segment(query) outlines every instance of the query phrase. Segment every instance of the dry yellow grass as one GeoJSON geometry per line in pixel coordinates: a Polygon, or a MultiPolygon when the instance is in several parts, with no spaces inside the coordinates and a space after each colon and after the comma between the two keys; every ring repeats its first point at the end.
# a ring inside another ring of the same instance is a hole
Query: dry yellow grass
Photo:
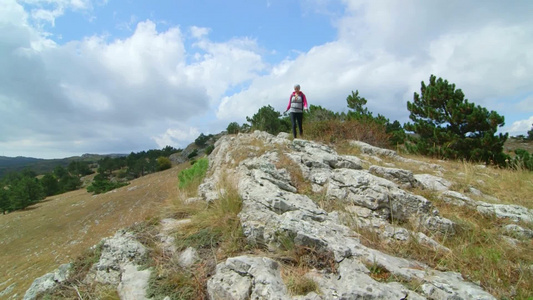
{"type": "MultiPolygon", "coordinates": [[[[401,154],[403,157],[431,164],[436,164],[443,167],[442,177],[454,183],[451,189],[462,193],[468,192],[471,186],[484,194],[494,197],[498,199],[497,203],[508,204],[517,204],[533,210],[533,172],[523,169],[515,170],[496,167],[456,160],[440,160],[427,157],[404,154],[401,154]]],[[[428,173],[432,173],[432,171],[426,169],[420,168],[419,164],[415,164],[408,162],[401,162],[385,157],[381,157],[381,162],[372,161],[373,164],[388,166],[392,164],[397,168],[409,170],[415,174],[428,173]]],[[[353,155],[358,155],[358,149],[355,147],[343,146],[342,153],[353,155]]],[[[475,195],[469,194],[474,200],[489,202],[495,202],[489,197],[476,197],[475,195]]]]}
{"type": "Polygon", "coordinates": [[[242,201],[237,191],[236,183],[224,173],[217,189],[226,191],[217,200],[207,203],[203,201],[186,201],[190,197],[195,197],[200,180],[193,180],[184,188],[179,190],[177,196],[172,202],[170,209],[175,217],[187,218],[191,221],[182,225],[170,234],[176,238],[175,246],[180,250],[193,246],[198,252],[200,259],[192,268],[184,268],[179,265],[177,260],[165,254],[156,243],[144,243],[152,245],[148,265],[154,269],[148,290],[148,296],[155,298],[168,296],[174,299],[207,299],[206,287],[209,276],[213,274],[217,263],[231,256],[237,255],[249,250],[238,216],[242,206],[242,201]]]}
{"type": "Polygon", "coordinates": [[[281,272],[282,278],[285,283],[290,294],[294,296],[299,295],[306,295],[311,292],[319,292],[319,286],[314,280],[309,277],[304,276],[309,272],[309,267],[296,267],[284,265],[281,272]]]}
{"type": "Polygon", "coordinates": [[[117,230],[162,213],[171,200],[176,198],[177,190],[177,174],[182,167],[175,167],[168,170],[143,177],[132,181],[129,185],[113,191],[95,196],[83,190],[79,190],[47,198],[42,202],[23,210],[0,216],[0,259],[3,271],[0,276],[0,291],[14,284],[13,290],[2,297],[8,298],[16,294],[21,298],[34,279],[54,270],[61,264],[71,262],[88,248],[96,244],[103,238],[113,235],[117,230]]]}
{"type": "MultiPolygon", "coordinates": [[[[366,245],[398,256],[411,258],[422,262],[441,270],[460,272],[466,279],[480,283],[482,287],[498,298],[507,299],[531,299],[533,295],[533,275],[528,268],[533,262],[533,253],[531,249],[531,241],[522,239],[513,244],[505,240],[503,233],[503,226],[512,223],[508,220],[482,215],[474,209],[450,205],[439,199],[437,192],[412,188],[411,192],[424,196],[438,208],[441,216],[453,220],[457,225],[458,232],[455,236],[433,237],[439,242],[450,249],[451,253],[441,253],[420,244],[413,240],[407,244],[395,242],[383,243],[375,232],[356,229],[361,235],[361,239],[366,245]]],[[[492,203],[516,204],[533,209],[533,172],[525,170],[513,170],[475,164],[463,161],[439,160],[426,157],[401,154],[404,157],[442,166],[441,174],[435,174],[452,182],[451,190],[463,193],[476,200],[492,203]],[[476,195],[470,192],[470,187],[480,191],[485,195],[476,195]]],[[[409,162],[402,162],[382,156],[380,161],[371,161],[375,164],[409,170],[416,174],[423,173],[433,173],[434,170],[420,168],[420,164],[409,162]]],[[[358,150],[345,145],[339,151],[354,155],[358,150]]],[[[533,224],[521,222],[521,226],[533,230],[533,224]]],[[[403,224],[409,228],[409,224],[403,224]]]]}

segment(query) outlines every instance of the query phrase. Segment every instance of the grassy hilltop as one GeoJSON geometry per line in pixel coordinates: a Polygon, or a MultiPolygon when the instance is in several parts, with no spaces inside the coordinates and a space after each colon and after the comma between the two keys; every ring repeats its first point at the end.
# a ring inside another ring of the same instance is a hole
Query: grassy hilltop
{"type": "MultiPolygon", "coordinates": [[[[193,240],[211,232],[216,225],[216,232],[226,230],[229,235],[220,235],[226,239],[208,253],[211,258],[222,259],[230,255],[238,255],[244,245],[236,216],[239,207],[237,194],[231,193],[231,207],[226,204],[207,207],[201,204],[186,204],[184,200],[195,195],[198,182],[180,189],[178,185],[178,173],[191,165],[187,162],[168,170],[148,175],[131,181],[130,185],[96,196],[89,193],[84,189],[50,197],[24,210],[0,216],[0,258],[5,270],[0,276],[0,292],[12,286],[1,298],[6,299],[16,294],[17,299],[21,298],[34,279],[55,269],[60,265],[86,256],[87,250],[105,237],[113,235],[118,229],[130,227],[143,228],[143,237],[148,244],[153,244],[152,228],[161,218],[187,216],[194,221],[182,238],[189,243],[193,240]]],[[[456,238],[444,242],[453,252],[444,257],[414,243],[408,247],[392,244],[382,244],[373,234],[365,235],[365,242],[373,247],[399,256],[413,258],[442,269],[461,272],[469,280],[481,282],[484,287],[498,298],[507,299],[518,295],[517,299],[528,299],[533,289],[532,275],[523,273],[523,265],[533,265],[531,242],[512,246],[501,241],[499,229],[506,221],[487,218],[437,200],[429,192],[417,191],[433,201],[444,217],[449,218],[460,224],[464,231],[456,238]]],[[[456,183],[454,190],[461,191],[471,186],[475,187],[507,204],[518,204],[533,210],[533,172],[492,168],[480,168],[473,164],[455,161],[442,161],[421,157],[411,157],[416,159],[442,165],[445,169],[443,177],[456,183]]],[[[212,264],[205,264],[192,278],[170,278],[188,287],[201,288],[212,270],[212,264]]],[[[291,269],[284,274],[294,290],[305,289],[306,282],[298,282],[299,269],[291,269]]],[[[152,259],[160,270],[172,271],[174,266],[165,264],[160,252],[155,247],[152,251],[152,259]]],[[[339,143],[337,149],[339,153],[357,155],[357,151],[339,143]]],[[[106,299],[117,299],[113,291],[106,291],[106,299]]],[[[407,164],[400,167],[417,172],[416,167],[407,164]]],[[[381,272],[376,272],[376,280],[387,280],[381,272]]],[[[533,224],[521,224],[526,228],[533,230],[533,224]]],[[[245,251],[262,251],[259,249],[246,249],[245,251]]],[[[279,256],[297,255],[284,253],[279,256]]],[[[266,145],[254,145],[260,148],[266,145]]],[[[383,165],[389,163],[384,159],[383,165]]]]}

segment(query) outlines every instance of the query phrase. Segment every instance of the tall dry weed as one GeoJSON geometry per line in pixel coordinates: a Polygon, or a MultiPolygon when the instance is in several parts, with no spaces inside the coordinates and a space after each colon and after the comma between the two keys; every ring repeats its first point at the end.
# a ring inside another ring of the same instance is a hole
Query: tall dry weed
{"type": "MultiPolygon", "coordinates": [[[[533,253],[530,241],[524,238],[512,239],[504,235],[504,227],[512,222],[507,220],[481,214],[474,208],[452,205],[440,200],[438,193],[427,190],[413,189],[409,191],[420,195],[431,201],[440,210],[440,215],[457,223],[457,235],[433,236],[435,240],[452,251],[448,253],[439,251],[418,243],[413,238],[407,243],[391,242],[383,243],[376,232],[365,230],[355,230],[361,234],[361,241],[367,245],[391,254],[420,261],[440,270],[460,272],[466,279],[480,283],[484,289],[501,299],[531,299],[533,295],[533,274],[529,267],[533,262],[533,253]]],[[[443,167],[436,175],[453,183],[450,189],[464,194],[476,201],[507,204],[516,204],[532,209],[533,203],[533,171],[505,169],[463,161],[449,160],[441,160],[413,155],[402,155],[408,158],[428,164],[439,165],[443,167]]],[[[373,163],[409,170],[416,174],[435,172],[439,169],[429,169],[421,164],[411,162],[402,162],[391,158],[381,157],[373,163]]],[[[518,225],[533,231],[533,224],[521,221],[518,225]]],[[[356,156],[356,150],[351,150],[348,144],[343,151],[356,156]]],[[[409,229],[416,229],[404,224],[409,229]]]]}
{"type": "Polygon", "coordinates": [[[499,298],[506,299],[530,299],[533,295],[533,275],[529,268],[533,260],[530,241],[524,238],[514,239],[504,236],[504,226],[511,223],[511,221],[480,213],[473,207],[469,207],[453,205],[440,200],[436,193],[425,190],[415,191],[434,203],[433,204],[439,209],[440,215],[455,222],[456,226],[456,235],[434,236],[432,237],[452,252],[447,253],[438,252],[412,241],[405,245],[391,244],[388,250],[395,254],[415,259],[441,270],[460,272],[467,280],[478,282],[487,291],[499,298]]]}
{"type": "Polygon", "coordinates": [[[362,141],[375,146],[385,148],[389,147],[390,135],[386,133],[386,127],[374,122],[363,122],[355,120],[348,120],[344,121],[338,120],[329,120],[323,121],[313,122],[309,124],[305,124],[305,138],[329,144],[337,144],[347,140],[355,140],[362,141]]]}
{"type": "Polygon", "coordinates": [[[291,185],[296,188],[298,193],[303,194],[312,194],[312,190],[310,182],[306,180],[300,166],[284,153],[280,151],[278,160],[276,163],[276,168],[281,169],[286,169],[290,175],[290,179],[291,185]]]}

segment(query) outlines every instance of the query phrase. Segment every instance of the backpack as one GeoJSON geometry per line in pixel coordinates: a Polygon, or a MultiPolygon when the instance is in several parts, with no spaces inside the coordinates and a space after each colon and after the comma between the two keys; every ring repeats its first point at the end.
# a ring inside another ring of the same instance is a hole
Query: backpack
{"type": "Polygon", "coordinates": [[[304,110],[304,105],[303,98],[300,94],[294,93],[291,97],[291,103],[290,107],[295,109],[304,110]]]}

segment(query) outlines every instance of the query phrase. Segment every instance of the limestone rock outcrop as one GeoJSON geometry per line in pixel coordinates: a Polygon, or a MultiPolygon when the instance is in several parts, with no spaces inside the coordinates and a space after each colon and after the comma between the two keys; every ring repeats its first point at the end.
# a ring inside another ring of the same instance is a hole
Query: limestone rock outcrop
{"type": "MultiPolygon", "coordinates": [[[[506,218],[516,223],[505,228],[509,237],[533,238],[532,232],[519,226],[520,222],[533,222],[533,211],[523,207],[472,200],[468,195],[448,190],[454,184],[440,176],[444,170],[441,166],[403,158],[395,152],[355,141],[350,144],[360,149],[360,155],[340,155],[332,148],[315,142],[298,139],[291,140],[288,134],[282,133],[277,136],[257,131],[252,134],[224,135],[216,142],[214,151],[209,155],[209,170],[198,190],[198,196],[190,201],[215,201],[226,192],[221,190],[222,182],[228,178],[234,181],[243,204],[239,217],[247,242],[274,254],[287,242],[312,252],[308,269],[303,276],[317,283],[317,290],[304,295],[291,295],[282,277],[283,263],[274,256],[245,254],[219,261],[215,271],[207,282],[207,293],[211,299],[314,299],[496,299],[477,284],[470,282],[455,272],[436,270],[421,262],[393,256],[364,245],[356,228],[373,232],[384,242],[406,242],[412,239],[437,251],[451,251],[431,237],[456,234],[457,224],[441,216],[431,201],[414,193],[412,189],[428,189],[438,194],[441,200],[453,205],[468,206],[483,214],[493,214],[500,218],[506,218]],[[425,174],[414,174],[390,164],[385,167],[371,164],[384,158],[403,163],[415,164],[425,174]],[[377,268],[390,275],[388,281],[378,281],[372,277],[372,270],[377,268]],[[404,229],[400,224],[412,224],[404,229]]],[[[143,299],[150,270],[140,270],[136,267],[147,252],[129,233],[121,231],[115,237],[104,240],[103,255],[90,271],[87,280],[117,285],[121,299],[143,299]]],[[[176,256],[184,267],[191,267],[199,258],[193,248],[177,254],[173,238],[165,233],[185,220],[163,219],[160,247],[171,256],[176,256]]]]}
{"type": "Polygon", "coordinates": [[[51,290],[61,283],[65,281],[68,277],[71,266],[71,264],[64,264],[54,271],[55,272],[48,273],[34,280],[34,281],[30,287],[26,292],[23,298],[25,300],[35,299],[38,294],[46,292],[51,290]]]}
{"type": "MultiPolygon", "coordinates": [[[[421,196],[413,194],[403,188],[422,185],[411,172],[374,167],[370,172],[362,168],[362,161],[359,157],[338,155],[332,148],[312,142],[296,139],[292,141],[282,134],[276,137],[261,132],[245,135],[221,137],[210,159],[210,166],[220,166],[231,162],[238,152],[257,153],[257,149],[247,148],[253,144],[250,139],[261,140],[265,146],[260,155],[255,155],[243,160],[231,173],[232,178],[237,178],[239,194],[243,201],[243,208],[239,215],[244,233],[249,243],[263,246],[274,251],[281,246],[281,240],[288,238],[296,245],[316,251],[335,262],[336,270],[319,269],[311,270],[305,275],[318,283],[320,292],[298,297],[289,295],[284,288],[278,288],[276,294],[262,285],[260,294],[254,290],[256,283],[279,285],[276,268],[263,265],[258,267],[247,261],[264,262],[268,257],[242,257],[232,258],[218,264],[217,273],[209,280],[208,289],[211,299],[440,299],[495,299],[479,286],[463,279],[460,274],[435,270],[422,263],[389,255],[363,245],[357,233],[341,221],[349,212],[359,227],[366,227],[380,233],[383,238],[402,240],[414,238],[441,251],[448,250],[421,232],[414,233],[397,226],[393,221],[412,222],[425,231],[434,234],[455,234],[455,223],[442,217],[430,201],[421,196]],[[380,266],[399,280],[386,283],[374,280],[370,275],[369,265],[380,266]],[[312,193],[300,194],[294,176],[294,167],[311,186],[312,193]],[[318,202],[338,203],[345,207],[345,211],[327,211],[319,206],[318,202]],[[404,282],[420,282],[420,289],[413,291],[404,286],[404,282]]],[[[212,168],[206,181],[212,186],[223,176],[224,168],[212,168]]],[[[368,146],[367,155],[383,154],[390,157],[398,157],[392,150],[380,151],[368,146]]],[[[429,170],[440,171],[438,166],[424,165],[429,170]]]]}

